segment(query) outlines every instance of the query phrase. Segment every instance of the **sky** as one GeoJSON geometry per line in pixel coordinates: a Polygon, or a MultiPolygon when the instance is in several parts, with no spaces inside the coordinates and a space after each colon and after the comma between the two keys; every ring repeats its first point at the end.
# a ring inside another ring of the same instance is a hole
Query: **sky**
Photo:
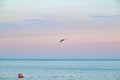
{"type": "Polygon", "coordinates": [[[120,59],[120,1],[118,0],[0,0],[0,59],[54,59],[120,59]],[[58,42],[62,39],[67,39],[61,43],[58,42]]]}

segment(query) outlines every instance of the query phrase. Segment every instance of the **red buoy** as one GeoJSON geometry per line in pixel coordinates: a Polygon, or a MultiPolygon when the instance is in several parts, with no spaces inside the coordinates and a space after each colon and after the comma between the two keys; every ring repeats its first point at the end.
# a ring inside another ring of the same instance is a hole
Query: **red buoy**
{"type": "Polygon", "coordinates": [[[18,76],[18,78],[24,78],[23,74],[21,73],[19,73],[18,76]]]}

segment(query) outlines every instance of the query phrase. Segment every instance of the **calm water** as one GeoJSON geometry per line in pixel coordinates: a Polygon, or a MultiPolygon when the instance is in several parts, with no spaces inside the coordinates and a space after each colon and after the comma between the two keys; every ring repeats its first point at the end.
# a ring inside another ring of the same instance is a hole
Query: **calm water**
{"type": "Polygon", "coordinates": [[[0,80],[120,80],[120,60],[49,60],[45,59],[47,60],[0,60],[0,80]],[[17,76],[18,73],[23,73],[25,77],[26,78],[20,79],[18,79],[17,76]]]}

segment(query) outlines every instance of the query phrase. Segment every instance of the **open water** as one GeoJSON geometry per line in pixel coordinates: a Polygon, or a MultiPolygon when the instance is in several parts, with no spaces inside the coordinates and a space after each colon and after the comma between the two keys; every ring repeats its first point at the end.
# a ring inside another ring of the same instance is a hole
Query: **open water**
{"type": "Polygon", "coordinates": [[[45,59],[34,60],[30,59],[28,60],[0,60],[0,80],[120,80],[120,60],[116,60],[112,59],[111,60],[99,59],[92,59],[94,60],[88,59],[85,60],[79,59],[45,59]],[[24,76],[24,78],[20,79],[18,77],[18,73],[22,73],[24,76]]]}

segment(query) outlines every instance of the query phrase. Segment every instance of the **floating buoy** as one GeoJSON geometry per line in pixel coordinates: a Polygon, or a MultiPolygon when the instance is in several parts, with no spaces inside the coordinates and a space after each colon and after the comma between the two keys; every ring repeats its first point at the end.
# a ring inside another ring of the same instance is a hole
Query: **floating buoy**
{"type": "Polygon", "coordinates": [[[19,73],[18,76],[18,78],[24,78],[23,74],[21,73],[19,73]]]}

